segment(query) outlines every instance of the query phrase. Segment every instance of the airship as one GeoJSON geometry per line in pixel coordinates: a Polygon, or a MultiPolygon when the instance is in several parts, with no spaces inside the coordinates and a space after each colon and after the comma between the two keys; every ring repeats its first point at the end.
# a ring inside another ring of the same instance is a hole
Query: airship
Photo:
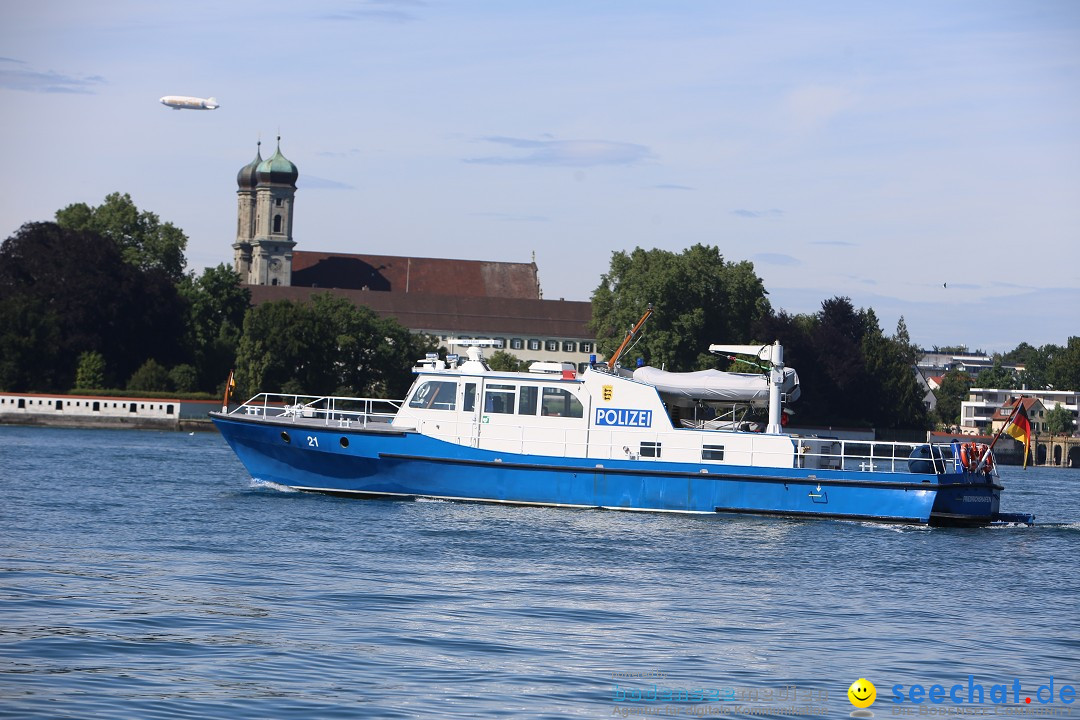
{"type": "Polygon", "coordinates": [[[212,97],[206,99],[202,98],[185,96],[165,96],[159,99],[161,103],[176,110],[186,109],[203,110],[212,110],[217,109],[219,105],[216,99],[212,97]]]}

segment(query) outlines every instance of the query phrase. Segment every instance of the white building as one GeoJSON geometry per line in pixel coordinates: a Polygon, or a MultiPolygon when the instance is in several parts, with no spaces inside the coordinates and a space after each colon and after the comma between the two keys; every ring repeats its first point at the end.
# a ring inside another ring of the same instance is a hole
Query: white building
{"type": "Polygon", "coordinates": [[[967,400],[961,402],[961,431],[965,434],[990,434],[993,413],[1010,400],[1021,395],[1039,400],[1044,409],[1036,411],[1042,416],[1030,418],[1033,431],[1038,432],[1043,431],[1045,412],[1051,410],[1060,405],[1071,411],[1075,418],[1080,410],[1080,391],[1017,390],[999,389],[971,388],[967,400]]]}

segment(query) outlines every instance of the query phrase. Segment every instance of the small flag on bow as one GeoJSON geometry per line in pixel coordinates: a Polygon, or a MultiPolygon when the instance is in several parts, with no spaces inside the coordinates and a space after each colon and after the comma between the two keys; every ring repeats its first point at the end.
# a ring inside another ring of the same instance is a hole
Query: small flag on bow
{"type": "Polygon", "coordinates": [[[1026,469],[1029,453],[1030,455],[1030,442],[1031,428],[1025,412],[1022,407],[1022,402],[1018,400],[1018,407],[1012,419],[1005,432],[1017,440],[1024,443],[1024,452],[1023,467],[1026,469]]]}

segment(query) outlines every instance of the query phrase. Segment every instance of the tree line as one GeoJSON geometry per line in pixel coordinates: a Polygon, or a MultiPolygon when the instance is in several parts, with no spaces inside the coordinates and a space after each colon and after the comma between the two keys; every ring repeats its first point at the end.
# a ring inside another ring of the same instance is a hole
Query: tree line
{"type": "MultiPolygon", "coordinates": [[[[151,212],[138,210],[128,194],[112,193],[97,207],[76,203],[57,211],[54,222],[28,222],[0,245],[0,391],[122,391],[221,394],[229,370],[235,368],[239,395],[263,391],[400,397],[407,390],[415,360],[436,348],[435,341],[328,292],[305,304],[279,300],[254,307],[239,275],[226,265],[185,273],[186,234],[151,212]]],[[[797,424],[890,428],[921,428],[956,422],[971,379],[952,372],[939,392],[938,413],[927,414],[915,367],[921,351],[912,343],[902,318],[893,334],[885,334],[873,310],[856,308],[846,296],[826,299],[817,313],[793,315],[773,309],[751,262],[727,262],[717,247],[697,244],[679,253],[656,249],[616,252],[592,297],[592,328],[600,354],[609,356],[650,302],[655,312],[627,356],[678,372],[716,367],[743,372],[760,370],[707,354],[708,344],[783,343],[786,364],[800,373],[803,395],[794,407],[797,424]]],[[[1021,345],[1000,356],[980,380],[1001,387],[1080,388],[1080,338],[1070,338],[1067,347],[1021,345]],[[1024,372],[1016,375],[1004,365],[1024,364],[1024,372]]],[[[509,353],[496,352],[490,360],[495,369],[522,370],[522,363],[509,353]]]]}
{"type": "MultiPolygon", "coordinates": [[[[800,425],[921,429],[959,423],[959,404],[971,386],[969,377],[950,373],[939,393],[936,412],[927,411],[916,365],[923,351],[912,342],[903,317],[892,334],[885,334],[872,308],[855,308],[849,298],[840,296],[824,300],[816,314],[793,314],[773,310],[762,282],[749,262],[727,262],[717,247],[698,244],[680,253],[657,249],[613,252],[610,269],[592,295],[592,326],[600,352],[611,354],[650,302],[655,310],[626,360],[639,357],[649,364],[678,372],[714,368],[743,372],[761,371],[743,362],[729,364],[703,351],[711,344],[767,344],[779,340],[785,349],[785,364],[798,370],[803,396],[792,406],[794,422],[800,425]]],[[[995,366],[979,377],[982,387],[1080,389],[1080,337],[1073,337],[1067,347],[1047,346],[1037,349],[1025,343],[995,359],[995,366]],[[1024,373],[1014,373],[1001,365],[1024,363],[1024,373]]]]}
{"type": "Polygon", "coordinates": [[[278,301],[253,307],[238,274],[224,263],[197,274],[185,271],[186,234],[152,213],[138,210],[128,194],[112,193],[96,208],[80,202],[57,211],[55,221],[26,223],[0,245],[0,391],[95,392],[112,391],[220,394],[230,370],[235,367],[239,393],[247,395],[266,390],[311,394],[400,395],[409,387],[412,363],[434,347],[429,337],[414,335],[398,323],[328,293],[307,304],[278,301]]]}

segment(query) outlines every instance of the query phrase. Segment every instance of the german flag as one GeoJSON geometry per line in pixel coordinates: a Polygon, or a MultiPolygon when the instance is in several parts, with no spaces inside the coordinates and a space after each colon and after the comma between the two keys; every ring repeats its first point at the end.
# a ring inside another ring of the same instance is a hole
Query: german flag
{"type": "Polygon", "coordinates": [[[1023,466],[1025,470],[1030,452],[1030,443],[1031,427],[1021,403],[1017,402],[1019,406],[1014,414],[1011,422],[1006,429],[1005,432],[1017,440],[1023,442],[1024,446],[1024,455],[1023,466]]]}
{"type": "Polygon", "coordinates": [[[231,369],[226,383],[223,400],[223,405],[222,412],[227,413],[231,393],[235,390],[236,384],[233,371],[231,369]]]}

